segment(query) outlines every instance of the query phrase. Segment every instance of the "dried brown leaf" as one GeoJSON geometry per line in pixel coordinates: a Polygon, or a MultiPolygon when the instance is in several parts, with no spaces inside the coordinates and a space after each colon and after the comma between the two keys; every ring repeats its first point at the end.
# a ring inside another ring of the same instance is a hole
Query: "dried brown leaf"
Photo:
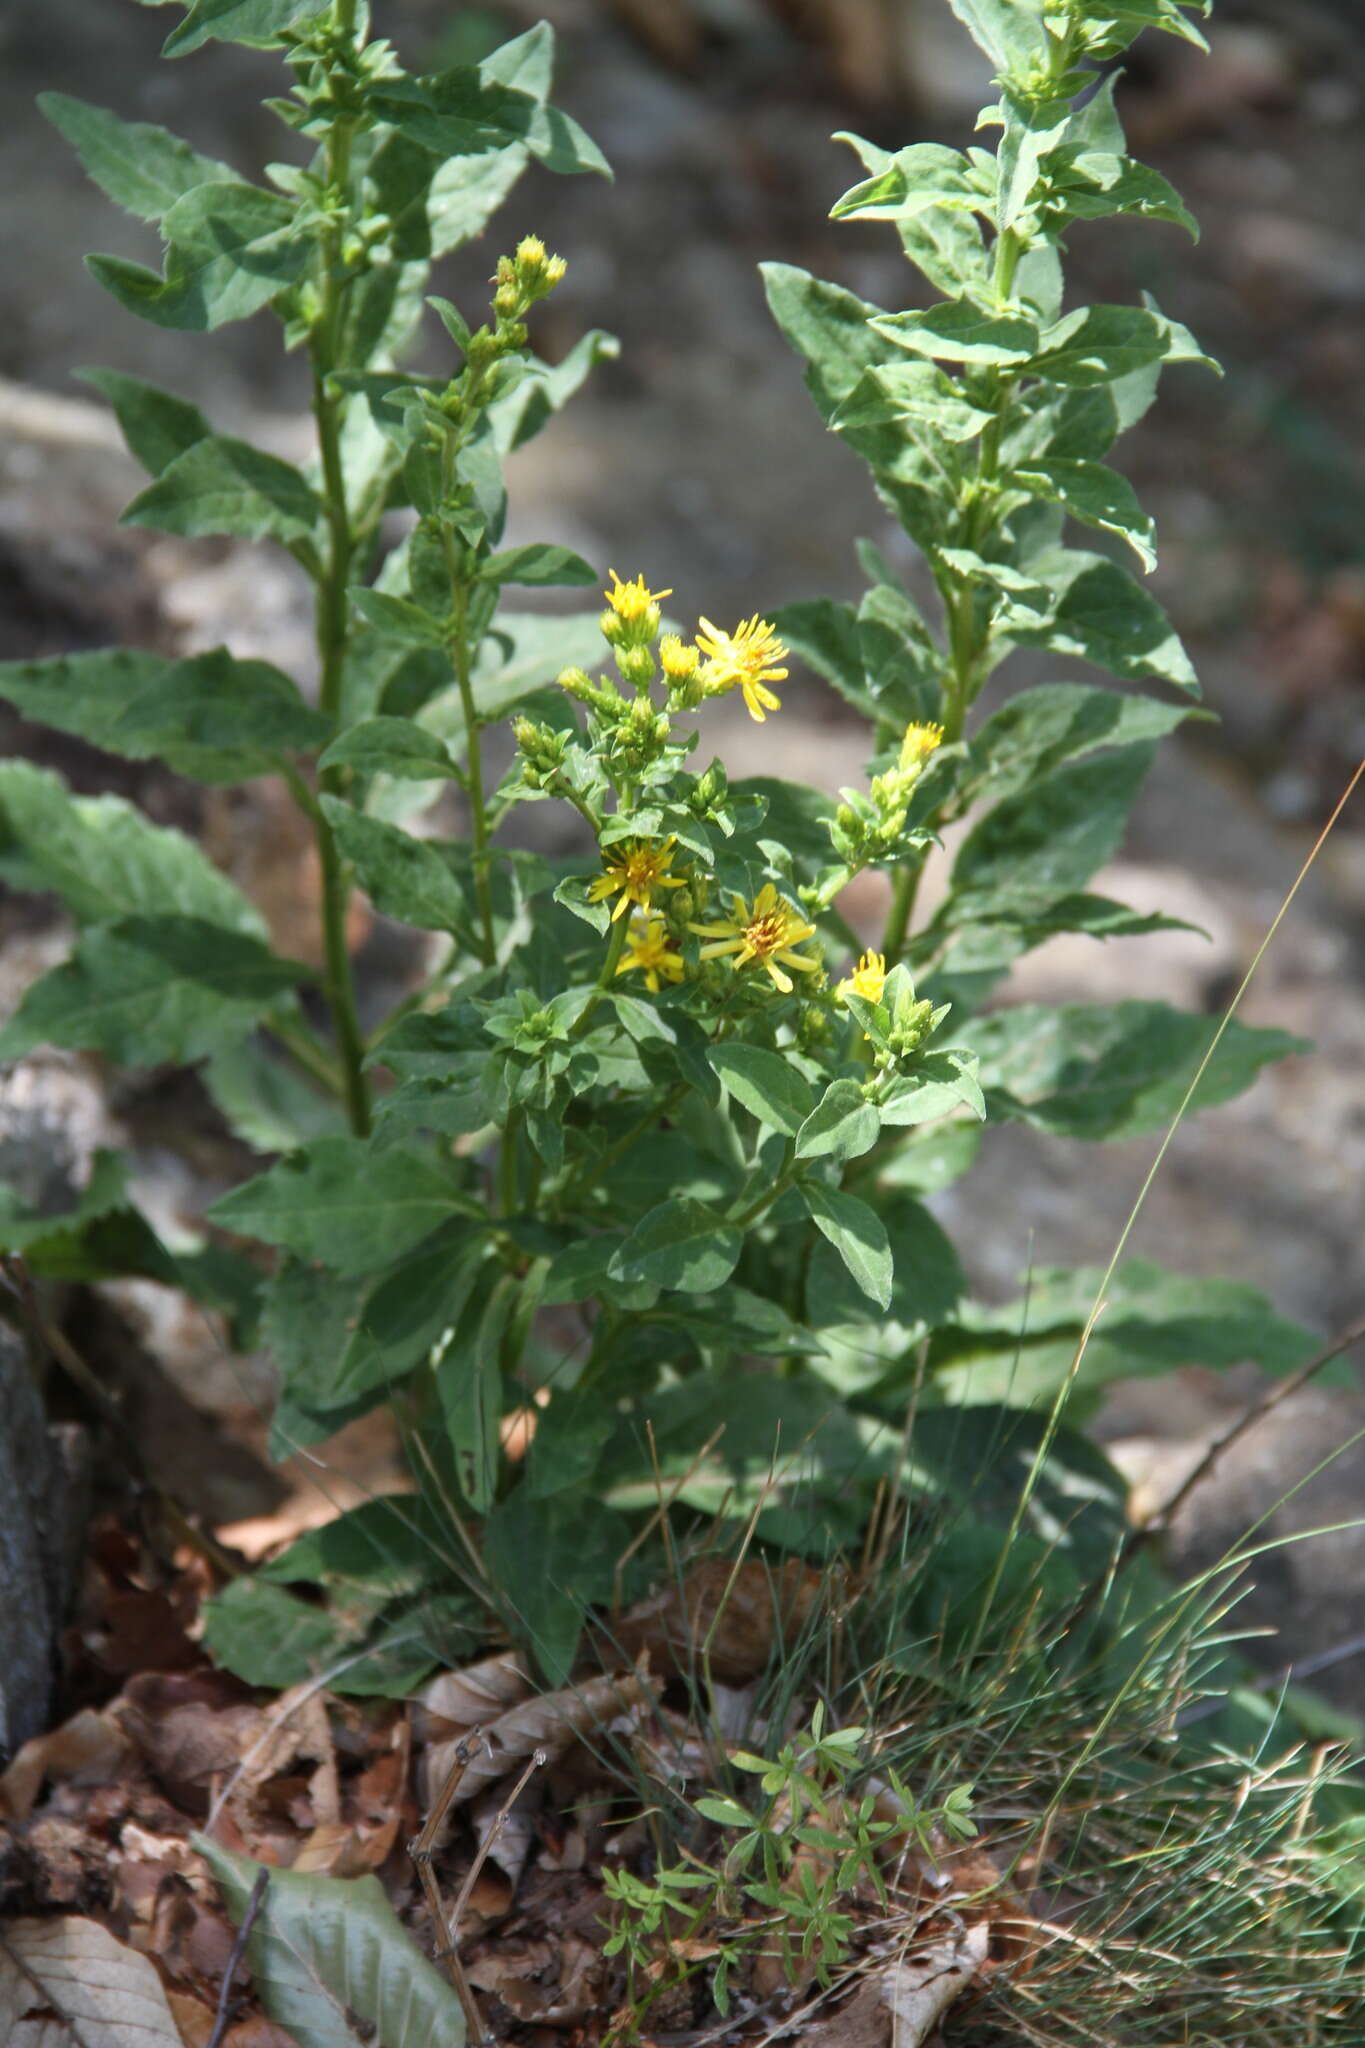
{"type": "Polygon", "coordinates": [[[0,1932],[0,2038],[8,2048],[182,2048],[182,2041],[159,1977],[153,1965],[92,1920],[75,1917],[47,1920],[21,1919],[0,1932]]]}
{"type": "Polygon", "coordinates": [[[881,1994],[892,2016],[892,2048],[919,2048],[936,2030],[945,2012],[979,1975],[987,1960],[991,1936],[984,1921],[912,1953],[907,1952],[881,1979],[881,1994]]]}
{"type": "Polygon", "coordinates": [[[423,1708],[449,1725],[435,1732],[444,1736],[493,1722],[512,1707],[533,1694],[535,1686],[518,1652],[505,1652],[460,1671],[441,1673],[429,1681],[419,1696],[423,1708]]]}
{"type": "Polygon", "coordinates": [[[58,1728],[24,1743],[0,1778],[0,1815],[15,1823],[28,1819],[45,1782],[68,1782],[85,1786],[106,1783],[118,1776],[131,1754],[131,1746],[121,1727],[105,1713],[86,1708],[58,1728]]]}
{"type": "Polygon", "coordinates": [[[113,1711],[152,1772],[171,1796],[191,1812],[203,1812],[204,1797],[213,1780],[234,1769],[260,1735],[266,1720],[238,1682],[220,1672],[167,1673],[146,1670],[130,1679],[113,1711]]]}
{"type": "MultiPolygon", "coordinates": [[[[481,1745],[473,1754],[454,1795],[454,1804],[466,1805],[540,1749],[550,1761],[560,1757],[578,1741],[602,1732],[616,1717],[654,1698],[649,1686],[634,1672],[588,1679],[577,1685],[522,1702],[483,1727],[481,1745]]],[[[427,1803],[440,1791],[454,1763],[459,1737],[431,1746],[425,1760],[425,1783],[433,1789],[427,1803]]]]}
{"type": "Polygon", "coordinates": [[[828,1593],[828,1577],[794,1558],[775,1568],[759,1560],[744,1560],[737,1566],[723,1558],[707,1558],[691,1567],[680,1584],[674,1581],[618,1618],[613,1627],[613,1642],[634,1662],[646,1654],[652,1671],[667,1675],[684,1675],[705,1665],[708,1674],[728,1686],[743,1686],[764,1673],[777,1647],[796,1636],[828,1593]]]}

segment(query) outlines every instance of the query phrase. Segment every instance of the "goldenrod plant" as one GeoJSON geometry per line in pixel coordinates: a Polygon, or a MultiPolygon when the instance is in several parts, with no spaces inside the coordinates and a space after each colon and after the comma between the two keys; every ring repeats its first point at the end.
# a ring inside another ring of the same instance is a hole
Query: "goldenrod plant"
{"type": "MultiPolygon", "coordinates": [[[[1157,305],[1067,305],[1061,259],[1077,223],[1132,213],[1177,234],[1193,225],[1166,179],[1128,156],[1114,103],[1115,61],[1144,27],[1200,40],[1189,9],[1168,0],[954,0],[998,74],[981,147],[853,145],[865,173],[833,213],[888,224],[933,303],[888,311],[783,264],[767,267],[768,297],[826,424],[854,449],[927,565],[930,612],[868,542],[859,604],[812,598],[718,624],[656,564],[591,565],[556,541],[504,547],[504,459],[531,440],[614,344],[591,331],[552,367],[533,350],[537,311],[572,259],[489,228],[524,168],[605,175],[597,146],[550,98],[552,34],[541,25],[476,64],[412,77],[357,0],[194,0],[165,46],[178,59],[217,39],[280,53],[285,156],[252,182],[164,130],[55,94],[42,104],[110,198],[161,232],[161,269],[96,255],[91,270],[123,311],[191,336],[264,313],[310,364],[316,456],[302,468],[222,431],[194,404],[121,373],[90,371],[150,479],[124,516],[134,526],[283,547],[314,589],[317,701],[269,660],[114,649],[0,667],[0,694],[34,720],[213,785],[278,776],[315,833],[322,880],[321,980],[271,949],[260,913],[187,839],[20,760],[0,766],[0,863],[9,882],[62,894],[80,930],[70,958],[31,986],[0,1040],[6,1059],[55,1043],[139,1067],[192,1064],[230,1126],[274,1161],[215,1203],[201,1250],[167,1249],[133,1208],[119,1160],[102,1157],[76,1209],[56,1219],[7,1203],[2,1239],[40,1274],[147,1273],[225,1311],[277,1368],[276,1451],[312,1445],[381,1401],[399,1415],[422,1491],[356,1507],[211,1603],[207,1641],[243,1677],[283,1685],[335,1667],[341,1689],[399,1692],[492,1628],[509,1631],[556,1682],[572,1672],[585,1616],[651,1581],[668,1534],[715,1510],[766,1547],[820,1558],[861,1540],[874,1499],[977,1490],[976,1534],[954,1564],[966,1584],[1043,1558],[1057,1599],[1076,1598],[1121,1530],[1121,1487],[1071,1425],[1107,1378],[1248,1357],[1281,1372],[1314,1346],[1249,1289],[1130,1264],[1117,1271],[1063,1422],[1036,1417],[1069,1379],[1095,1276],[1042,1271],[1011,1305],[979,1306],[927,1198],[966,1172],[989,1124],[1015,1120],[1087,1141],[1152,1132],[1171,1117],[1214,1027],[1160,1003],[989,1006],[1012,961],[1057,931],[1115,940],[1169,923],[1091,892],[1161,739],[1196,711],[1191,662],[1140,576],[1154,561],[1153,527],[1107,453],[1154,399],[1162,370],[1209,375],[1200,344],[1157,305]],[[868,721],[867,780],[842,792],[728,773],[694,758],[697,713],[723,695],[776,726],[798,660],[868,721]],[[432,935],[431,976],[373,1030],[361,1031],[346,914],[356,888],[384,915],[432,935]],[[990,679],[1016,647],[1092,662],[1132,687],[1046,681],[1001,699],[990,679]],[[426,290],[434,260],[488,233],[492,304],[463,311],[426,290]],[[556,863],[508,842],[519,805],[550,802],[577,813],[584,853],[556,863]],[[870,868],[890,885],[884,931],[853,930],[842,910],[849,883],[870,868]],[[522,587],[601,590],[581,617],[517,610],[508,593],[522,587]],[[944,893],[925,915],[917,889],[946,825],[965,820],[944,893]],[[418,376],[401,359],[428,314],[446,365],[418,376]],[[515,755],[495,781],[484,735],[511,720],[515,755]],[[1107,1517],[1103,1545],[1065,1504],[1074,1491],[1107,1517]],[[457,837],[430,828],[443,792],[465,821],[457,837]],[[320,1579],[339,1589],[329,1608],[287,1590],[320,1579]],[[1046,1481],[1009,1490],[1042,1445],[1046,1481]]],[[[1232,1024],[1203,1075],[1195,1106],[1225,1100],[1298,1041],[1232,1024]]]]}

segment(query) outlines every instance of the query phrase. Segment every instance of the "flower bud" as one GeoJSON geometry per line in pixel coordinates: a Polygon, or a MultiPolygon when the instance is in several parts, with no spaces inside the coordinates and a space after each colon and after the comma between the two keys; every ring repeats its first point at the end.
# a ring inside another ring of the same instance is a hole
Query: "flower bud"
{"type": "Polygon", "coordinates": [[[647,689],[655,675],[655,664],[649,645],[619,645],[615,648],[617,667],[624,680],[637,690],[647,689]]]}

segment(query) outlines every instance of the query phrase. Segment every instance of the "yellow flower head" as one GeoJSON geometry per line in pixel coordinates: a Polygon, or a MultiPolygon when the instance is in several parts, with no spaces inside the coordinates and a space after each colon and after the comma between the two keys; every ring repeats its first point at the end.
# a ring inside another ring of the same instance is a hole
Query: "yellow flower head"
{"type": "Polygon", "coordinates": [[[618,975],[634,970],[643,971],[649,992],[658,993],[661,977],[675,983],[682,979],[685,971],[683,959],[675,944],[670,941],[662,918],[637,916],[633,918],[627,939],[625,956],[614,971],[618,975]]]}
{"type": "Polygon", "coordinates": [[[880,1002],[886,978],[887,968],[884,954],[868,951],[863,954],[852,974],[837,985],[836,992],[841,999],[853,994],[873,1004],[880,1002]]]}
{"type": "Polygon", "coordinates": [[[788,653],[770,623],[756,616],[739,624],[733,634],[725,633],[703,617],[700,621],[697,642],[707,664],[702,672],[708,694],[719,694],[737,685],[742,691],[748,712],[755,721],[764,722],[767,711],[780,709],[780,700],[765,684],[786,679],[788,668],[779,665],[788,653]]]}
{"type": "Polygon", "coordinates": [[[739,895],[734,896],[735,921],[692,925],[688,928],[710,941],[699,950],[702,961],[733,954],[736,968],[759,960],[778,989],[790,994],[794,985],[783,967],[817,973],[821,961],[800,955],[792,949],[814,936],[814,928],[780,898],[772,883],[764,884],[750,910],[739,895]]]}
{"type": "Polygon", "coordinates": [[[899,767],[903,771],[915,766],[923,766],[944,741],[944,727],[938,723],[910,723],[905,730],[900,753],[899,767]]]}
{"type": "Polygon", "coordinates": [[[671,589],[653,593],[646,586],[642,575],[624,584],[614,569],[609,569],[614,587],[604,592],[608,605],[617,616],[630,623],[636,623],[663,599],[673,594],[671,589]]]}
{"type": "Polygon", "coordinates": [[[671,837],[661,845],[641,841],[618,842],[604,852],[604,872],[591,883],[588,892],[589,900],[596,903],[616,894],[618,899],[611,913],[612,922],[618,921],[634,902],[648,913],[655,889],[680,888],[685,886],[684,878],[671,876],[666,872],[672,861],[676,841],[671,837]]]}
{"type": "Polygon", "coordinates": [[[660,644],[659,654],[664,675],[671,681],[678,682],[689,680],[699,668],[700,656],[698,647],[683,642],[679,636],[671,634],[665,636],[660,644]]]}

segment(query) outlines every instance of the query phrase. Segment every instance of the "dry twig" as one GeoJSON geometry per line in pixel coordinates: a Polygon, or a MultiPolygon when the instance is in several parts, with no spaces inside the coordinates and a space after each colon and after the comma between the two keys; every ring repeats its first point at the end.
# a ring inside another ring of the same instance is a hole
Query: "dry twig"
{"type": "Polygon", "coordinates": [[[263,1867],[259,1871],[251,1889],[243,1916],[224,1969],[212,2032],[205,2048],[220,2048],[227,2030],[231,2005],[231,1990],[233,1977],[244,1955],[253,1926],[264,1900],[271,1872],[263,1867]]]}

